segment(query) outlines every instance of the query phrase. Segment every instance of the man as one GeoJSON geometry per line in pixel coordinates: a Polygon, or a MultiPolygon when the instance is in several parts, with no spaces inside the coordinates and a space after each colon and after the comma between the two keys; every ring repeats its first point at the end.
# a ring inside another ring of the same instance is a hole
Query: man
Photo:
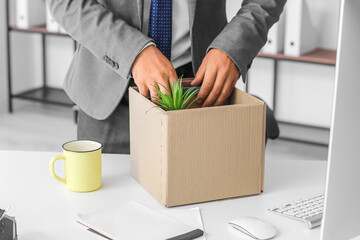
{"type": "Polygon", "coordinates": [[[268,30],[278,19],[287,0],[244,0],[241,8],[235,17],[228,23],[226,17],[226,0],[48,0],[51,12],[56,21],[79,43],[64,84],[65,91],[80,109],[78,124],[78,138],[94,140],[103,143],[105,152],[129,153],[129,122],[127,89],[129,85],[137,85],[141,94],[147,97],[157,97],[154,85],[164,91],[162,85],[170,87],[165,74],[174,82],[180,74],[186,77],[196,76],[192,86],[201,84],[199,103],[204,107],[221,105],[228,98],[240,76],[244,79],[253,59],[266,41],[268,30]]]}

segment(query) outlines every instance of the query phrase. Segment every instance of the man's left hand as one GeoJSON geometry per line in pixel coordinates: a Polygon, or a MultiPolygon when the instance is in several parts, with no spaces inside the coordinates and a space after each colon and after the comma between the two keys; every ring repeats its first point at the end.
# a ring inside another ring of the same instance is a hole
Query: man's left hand
{"type": "Polygon", "coordinates": [[[202,107],[214,106],[218,106],[222,105],[231,94],[234,88],[236,83],[240,76],[239,70],[232,60],[223,51],[214,48],[209,51],[203,60],[202,63],[197,72],[195,78],[191,84],[193,86],[199,85],[202,81],[202,85],[198,95],[199,99],[196,103],[201,104],[202,102],[202,107]]]}

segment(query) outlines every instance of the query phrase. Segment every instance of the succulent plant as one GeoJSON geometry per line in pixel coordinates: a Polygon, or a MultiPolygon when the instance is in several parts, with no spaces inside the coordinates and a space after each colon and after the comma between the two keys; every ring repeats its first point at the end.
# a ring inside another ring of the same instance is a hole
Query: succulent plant
{"type": "Polygon", "coordinates": [[[167,94],[164,94],[157,86],[153,86],[156,88],[156,92],[160,97],[151,97],[156,100],[154,102],[158,105],[155,107],[159,107],[167,111],[186,109],[190,107],[199,97],[193,98],[198,94],[199,90],[195,87],[191,87],[184,92],[182,84],[182,75],[177,82],[171,81],[169,77],[165,75],[167,77],[171,89],[167,89],[163,84],[159,83],[162,87],[166,90],[167,94]]]}

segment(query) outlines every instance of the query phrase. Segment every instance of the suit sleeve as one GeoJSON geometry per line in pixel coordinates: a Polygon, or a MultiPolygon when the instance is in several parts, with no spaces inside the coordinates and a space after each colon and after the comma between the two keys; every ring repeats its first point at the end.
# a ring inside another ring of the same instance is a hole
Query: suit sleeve
{"type": "Polygon", "coordinates": [[[66,32],[74,39],[93,53],[96,57],[102,61],[109,63],[108,65],[122,77],[126,79],[130,77],[131,68],[134,61],[141,49],[153,40],[142,33],[136,28],[131,26],[108,10],[102,4],[95,0],[47,0],[50,12],[53,17],[66,32]],[[109,62],[109,59],[112,60],[112,66],[109,62]]]}
{"type": "Polygon", "coordinates": [[[216,37],[207,50],[208,51],[212,48],[216,48],[221,50],[227,54],[234,62],[240,71],[244,82],[245,82],[247,72],[251,65],[253,59],[265,43],[266,44],[268,31],[273,24],[279,20],[279,17],[287,0],[244,0],[241,8],[234,18],[228,23],[220,34],[216,37]]]}

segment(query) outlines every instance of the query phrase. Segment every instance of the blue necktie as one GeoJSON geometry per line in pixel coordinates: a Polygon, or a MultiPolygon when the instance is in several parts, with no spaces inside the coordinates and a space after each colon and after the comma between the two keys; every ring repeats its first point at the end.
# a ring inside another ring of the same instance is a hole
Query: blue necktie
{"type": "Polygon", "coordinates": [[[158,49],[171,61],[171,53],[172,31],[172,0],[152,0],[151,5],[150,15],[149,22],[149,29],[148,36],[154,40],[158,49]]]}

